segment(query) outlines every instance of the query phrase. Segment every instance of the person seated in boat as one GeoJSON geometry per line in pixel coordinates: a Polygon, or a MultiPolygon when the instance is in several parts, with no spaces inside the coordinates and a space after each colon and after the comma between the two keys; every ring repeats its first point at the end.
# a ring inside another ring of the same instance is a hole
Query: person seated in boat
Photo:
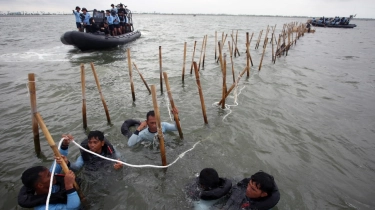
{"type": "MultiPolygon", "coordinates": [[[[39,210],[46,209],[46,204],[48,193],[49,192],[52,166],[50,170],[43,166],[34,166],[24,171],[21,178],[23,184],[18,195],[18,203],[21,207],[26,208],[34,208],[35,210],[39,210]]],[[[73,185],[75,180],[75,174],[71,171],[70,171],[64,175],[60,174],[63,169],[58,165],[56,165],[55,174],[53,178],[52,185],[52,191],[51,196],[49,202],[49,210],[62,209],[80,209],[80,199],[73,185]]],[[[67,150],[69,142],[69,136],[64,136],[65,140],[64,140],[60,149],[60,153],[67,155],[67,150]]]]}
{"type": "Polygon", "coordinates": [[[311,25],[310,23],[307,23],[306,28],[308,29],[308,33],[310,33],[311,25]]]}
{"type": "Polygon", "coordinates": [[[78,6],[76,6],[75,10],[72,10],[74,15],[75,15],[76,21],[76,26],[79,32],[80,31],[81,33],[82,29],[82,26],[81,21],[82,23],[80,16],[81,12],[80,14],[80,7],[78,6]]]}
{"type": "Polygon", "coordinates": [[[113,5],[115,4],[111,4],[111,8],[110,11],[115,11],[115,15],[116,14],[118,13],[118,9],[113,5]]]}
{"type": "MultiPolygon", "coordinates": [[[[57,163],[61,164],[64,160],[68,167],[74,171],[79,171],[83,167],[88,171],[95,171],[101,168],[108,168],[112,167],[116,170],[123,168],[123,164],[119,162],[115,163],[111,161],[103,159],[93,154],[87,152],[81,149],[81,155],[77,159],[75,163],[71,163],[67,158],[66,155],[62,155],[61,158],[56,158],[57,163]]],[[[103,132],[95,130],[97,131],[89,131],[88,138],[84,140],[81,144],[82,147],[92,152],[108,158],[115,159],[119,160],[118,154],[112,145],[104,136],[103,132]]]]}
{"type": "Polygon", "coordinates": [[[86,8],[82,8],[82,13],[84,18],[82,22],[83,22],[83,25],[86,31],[86,33],[89,33],[90,31],[90,25],[89,21],[90,17],[91,17],[89,13],[88,13],[86,8]]]}
{"type": "Polygon", "coordinates": [[[113,32],[114,36],[121,35],[120,24],[120,20],[118,16],[113,9],[111,12],[112,17],[113,17],[114,33],[113,32]]]}
{"type": "MultiPolygon", "coordinates": [[[[153,110],[148,112],[146,116],[146,120],[142,122],[141,123],[136,130],[131,136],[128,141],[128,146],[131,147],[138,143],[139,142],[144,141],[153,142],[154,138],[157,133],[157,127],[155,114],[153,110]]],[[[164,133],[170,131],[177,131],[177,129],[176,124],[172,124],[165,122],[161,122],[162,132],[164,133]]],[[[172,113],[174,113],[178,114],[178,112],[177,108],[172,109],[172,113]]]]}
{"type": "Polygon", "coordinates": [[[232,184],[231,180],[224,178],[220,178],[216,170],[212,168],[205,168],[200,172],[199,176],[185,186],[186,193],[189,198],[193,201],[194,205],[194,209],[201,210],[209,209],[210,207],[221,199],[225,197],[231,190],[232,184]]]}
{"type": "Polygon", "coordinates": [[[101,31],[104,32],[106,37],[108,37],[110,34],[109,26],[107,21],[105,20],[103,23],[103,27],[101,27],[101,31]]]}
{"type": "Polygon", "coordinates": [[[114,31],[113,18],[111,15],[110,10],[106,10],[106,18],[109,28],[110,33],[113,37],[114,32],[112,31],[114,31]]]}
{"type": "Polygon", "coordinates": [[[242,209],[251,210],[255,209],[260,210],[268,210],[274,207],[279,202],[280,198],[280,193],[276,184],[274,177],[262,171],[259,171],[251,176],[250,178],[246,178],[239,182],[238,182],[236,186],[232,187],[230,197],[225,204],[224,209],[242,209]]]}
{"type": "Polygon", "coordinates": [[[94,17],[91,17],[89,21],[90,23],[90,29],[91,33],[99,33],[97,32],[101,31],[101,29],[97,23],[95,23],[95,21],[94,17]]]}

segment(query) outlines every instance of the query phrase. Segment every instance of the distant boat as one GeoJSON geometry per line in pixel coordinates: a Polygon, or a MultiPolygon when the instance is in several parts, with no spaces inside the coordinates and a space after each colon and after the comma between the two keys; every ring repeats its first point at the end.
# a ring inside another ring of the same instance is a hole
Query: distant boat
{"type": "MultiPolygon", "coordinates": [[[[141,36],[141,31],[134,31],[132,20],[132,16],[130,10],[128,10],[128,20],[129,18],[127,29],[128,27],[128,31],[124,34],[116,36],[106,36],[103,32],[87,33],[76,31],[69,31],[64,33],[60,38],[62,43],[68,45],[72,45],[78,48],[83,51],[88,50],[99,50],[117,47],[117,46],[122,45],[135,40],[141,36]]],[[[104,11],[100,11],[94,10],[92,16],[97,24],[101,24],[105,21],[105,16],[104,11]]]]}
{"type": "Polygon", "coordinates": [[[197,15],[194,14],[193,16],[195,17],[197,15]]]}
{"type": "Polygon", "coordinates": [[[348,18],[344,17],[327,18],[323,17],[318,19],[313,18],[313,19],[308,20],[308,23],[310,23],[314,26],[319,27],[340,28],[353,28],[357,26],[356,24],[349,24],[350,20],[354,18],[356,16],[350,15],[348,18]]]}

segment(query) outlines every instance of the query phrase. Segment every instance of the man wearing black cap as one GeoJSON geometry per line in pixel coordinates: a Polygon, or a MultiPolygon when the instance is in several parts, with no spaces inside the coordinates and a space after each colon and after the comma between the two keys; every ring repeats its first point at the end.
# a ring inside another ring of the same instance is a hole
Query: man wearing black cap
{"type": "Polygon", "coordinates": [[[78,5],[75,9],[77,10],[72,10],[74,15],[75,15],[76,20],[76,24],[78,31],[82,32],[82,28],[81,21],[82,23],[80,16],[80,8],[78,5]]]}

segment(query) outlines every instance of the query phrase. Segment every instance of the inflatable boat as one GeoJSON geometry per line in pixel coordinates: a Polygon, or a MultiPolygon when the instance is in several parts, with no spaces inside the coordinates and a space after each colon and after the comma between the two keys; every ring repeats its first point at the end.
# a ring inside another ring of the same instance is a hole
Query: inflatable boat
{"type": "Polygon", "coordinates": [[[119,45],[123,45],[127,43],[135,40],[141,36],[141,31],[135,31],[124,34],[117,36],[105,36],[103,32],[95,33],[87,33],[75,31],[68,31],[62,35],[60,39],[62,43],[68,45],[72,45],[78,48],[83,51],[88,50],[99,50],[111,48],[116,47],[119,45]]]}

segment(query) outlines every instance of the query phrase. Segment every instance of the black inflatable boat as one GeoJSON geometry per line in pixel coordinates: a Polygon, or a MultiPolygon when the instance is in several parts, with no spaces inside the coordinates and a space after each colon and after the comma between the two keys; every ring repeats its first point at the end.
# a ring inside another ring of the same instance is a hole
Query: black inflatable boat
{"type": "Polygon", "coordinates": [[[60,39],[62,43],[68,45],[72,45],[78,48],[83,51],[86,50],[98,50],[116,47],[119,45],[123,45],[127,43],[135,40],[141,36],[141,31],[136,31],[130,32],[122,35],[116,36],[110,36],[106,37],[103,33],[96,33],[98,34],[80,32],[76,31],[70,31],[63,34],[60,39]]]}

